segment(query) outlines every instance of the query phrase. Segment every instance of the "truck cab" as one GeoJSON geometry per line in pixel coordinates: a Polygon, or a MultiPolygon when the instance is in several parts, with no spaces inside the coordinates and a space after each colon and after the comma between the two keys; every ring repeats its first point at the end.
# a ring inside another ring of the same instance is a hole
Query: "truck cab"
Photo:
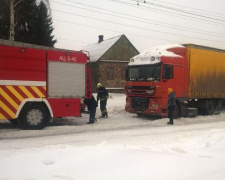
{"type": "Polygon", "coordinates": [[[168,107],[167,109],[168,99],[168,88],[171,88],[175,91],[177,99],[177,104],[175,112],[176,116],[177,116],[185,112],[182,107],[184,102],[188,99],[188,70],[187,51],[185,47],[181,45],[177,44],[175,45],[171,45],[155,47],[140,54],[132,58],[129,63],[126,70],[126,84],[125,88],[127,97],[126,98],[126,103],[125,110],[131,113],[135,113],[139,115],[143,114],[156,116],[167,117],[168,107]]]}

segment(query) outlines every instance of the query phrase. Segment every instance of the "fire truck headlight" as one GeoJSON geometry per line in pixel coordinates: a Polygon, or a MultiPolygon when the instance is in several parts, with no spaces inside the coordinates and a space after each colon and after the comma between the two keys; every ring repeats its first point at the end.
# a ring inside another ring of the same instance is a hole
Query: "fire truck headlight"
{"type": "Polygon", "coordinates": [[[152,108],[156,108],[155,109],[159,108],[159,104],[152,104],[152,108]]]}
{"type": "Polygon", "coordinates": [[[146,94],[154,94],[155,92],[155,90],[148,90],[147,89],[146,94]]]}

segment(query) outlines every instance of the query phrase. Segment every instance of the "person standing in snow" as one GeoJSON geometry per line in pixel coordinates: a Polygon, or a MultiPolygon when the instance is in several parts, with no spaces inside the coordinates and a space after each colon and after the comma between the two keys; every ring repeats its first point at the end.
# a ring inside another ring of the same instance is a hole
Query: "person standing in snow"
{"type": "Polygon", "coordinates": [[[97,93],[97,105],[99,100],[100,100],[100,105],[101,115],[102,113],[101,118],[107,118],[108,116],[107,110],[106,108],[108,96],[108,92],[105,88],[101,83],[98,83],[97,86],[97,90],[98,88],[97,93]]]}
{"type": "Polygon", "coordinates": [[[84,102],[87,106],[88,110],[90,113],[89,121],[88,124],[93,124],[96,120],[95,116],[96,112],[97,103],[93,95],[92,95],[91,99],[86,99],[85,97],[84,102]]]}
{"type": "Polygon", "coordinates": [[[173,112],[175,108],[176,104],[176,100],[175,93],[172,88],[168,88],[168,117],[170,121],[166,124],[174,125],[173,124],[173,112]]]}

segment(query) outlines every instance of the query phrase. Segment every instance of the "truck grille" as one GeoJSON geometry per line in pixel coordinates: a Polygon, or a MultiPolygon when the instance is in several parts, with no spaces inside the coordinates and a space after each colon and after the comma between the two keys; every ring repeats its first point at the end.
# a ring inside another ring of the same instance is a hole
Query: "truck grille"
{"type": "Polygon", "coordinates": [[[132,94],[146,94],[146,93],[145,89],[144,91],[142,90],[138,90],[140,91],[136,90],[132,90],[132,94]]]}
{"type": "Polygon", "coordinates": [[[144,98],[136,97],[132,97],[131,100],[131,104],[132,108],[134,108],[136,110],[140,110],[142,111],[148,109],[150,98],[144,98]]]}

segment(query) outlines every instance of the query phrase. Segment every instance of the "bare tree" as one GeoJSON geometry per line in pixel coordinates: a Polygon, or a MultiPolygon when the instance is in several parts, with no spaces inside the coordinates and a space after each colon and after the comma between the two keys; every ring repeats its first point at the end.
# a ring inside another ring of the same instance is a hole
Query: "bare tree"
{"type": "Polygon", "coordinates": [[[16,27],[15,18],[15,10],[16,6],[22,2],[23,1],[25,0],[14,1],[16,0],[9,0],[10,16],[10,25],[9,36],[9,40],[10,40],[14,41],[15,37],[15,25],[16,27]]]}

